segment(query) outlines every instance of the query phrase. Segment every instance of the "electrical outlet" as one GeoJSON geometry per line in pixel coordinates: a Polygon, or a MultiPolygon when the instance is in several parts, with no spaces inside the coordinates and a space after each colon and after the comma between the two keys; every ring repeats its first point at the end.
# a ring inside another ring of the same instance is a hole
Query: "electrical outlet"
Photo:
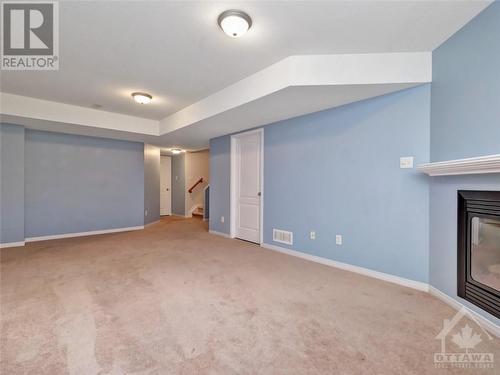
{"type": "Polygon", "coordinates": [[[225,220],[224,215],[223,217],[222,215],[220,220],[222,224],[223,222],[224,224],[225,220]]]}
{"type": "Polygon", "coordinates": [[[342,235],[336,235],[336,244],[338,245],[342,245],[342,235]]]}
{"type": "Polygon", "coordinates": [[[314,231],[310,231],[310,238],[311,240],[315,240],[316,238],[316,232],[314,231]]]}
{"type": "Polygon", "coordinates": [[[414,158],[412,157],[401,157],[400,160],[400,168],[403,169],[412,169],[413,167],[414,162],[414,158]]]}

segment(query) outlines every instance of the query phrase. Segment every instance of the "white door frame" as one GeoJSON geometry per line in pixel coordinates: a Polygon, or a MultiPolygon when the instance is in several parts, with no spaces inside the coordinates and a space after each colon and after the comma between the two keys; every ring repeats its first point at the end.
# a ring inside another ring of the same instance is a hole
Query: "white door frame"
{"type": "Polygon", "coordinates": [[[261,149],[260,162],[260,190],[261,194],[260,199],[260,225],[259,229],[260,235],[260,245],[263,245],[263,233],[264,193],[264,128],[260,128],[258,129],[236,134],[231,136],[230,155],[231,172],[230,173],[230,238],[236,238],[236,209],[237,205],[236,188],[236,149],[235,145],[236,139],[246,135],[255,134],[260,134],[261,149]]]}

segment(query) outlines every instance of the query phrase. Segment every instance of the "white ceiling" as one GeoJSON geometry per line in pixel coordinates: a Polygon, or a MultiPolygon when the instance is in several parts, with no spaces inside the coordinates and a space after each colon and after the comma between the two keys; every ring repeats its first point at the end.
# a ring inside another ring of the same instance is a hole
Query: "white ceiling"
{"type": "Polygon", "coordinates": [[[0,91],[86,107],[99,103],[103,110],[158,120],[210,95],[290,55],[432,51],[488,5],[489,1],[341,1],[241,2],[93,1],[60,1],[60,71],[2,71],[0,91]],[[218,14],[229,8],[243,9],[253,17],[253,25],[248,34],[239,39],[229,38],[219,30],[216,21],[218,14]],[[129,94],[134,91],[147,91],[155,97],[151,105],[141,106],[131,100],[129,94]]]}
{"type": "Polygon", "coordinates": [[[164,147],[174,146],[191,149],[207,148],[209,139],[238,131],[385,94],[432,81],[432,61],[430,52],[404,52],[402,53],[314,55],[291,56],[233,84],[159,121],[12,94],[0,93],[1,111],[1,121],[14,123],[35,129],[139,141],[151,143],[164,147]]]}

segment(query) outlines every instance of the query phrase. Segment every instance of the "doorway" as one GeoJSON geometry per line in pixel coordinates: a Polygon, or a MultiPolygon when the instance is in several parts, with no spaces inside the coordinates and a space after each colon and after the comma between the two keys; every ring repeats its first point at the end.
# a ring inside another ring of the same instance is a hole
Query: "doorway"
{"type": "Polygon", "coordinates": [[[231,136],[231,237],[240,239],[260,244],[264,241],[262,237],[263,209],[263,138],[264,134],[263,129],[259,129],[231,136]]]}
{"type": "Polygon", "coordinates": [[[167,215],[171,215],[171,157],[162,155],[160,161],[160,215],[163,216],[167,215]]]}

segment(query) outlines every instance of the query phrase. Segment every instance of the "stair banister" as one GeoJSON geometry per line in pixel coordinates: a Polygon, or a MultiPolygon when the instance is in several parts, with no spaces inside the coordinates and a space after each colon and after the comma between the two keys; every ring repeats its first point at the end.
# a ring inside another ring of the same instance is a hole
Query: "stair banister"
{"type": "Polygon", "coordinates": [[[192,193],[195,188],[198,184],[203,183],[203,177],[202,177],[187,191],[190,193],[192,193]]]}

